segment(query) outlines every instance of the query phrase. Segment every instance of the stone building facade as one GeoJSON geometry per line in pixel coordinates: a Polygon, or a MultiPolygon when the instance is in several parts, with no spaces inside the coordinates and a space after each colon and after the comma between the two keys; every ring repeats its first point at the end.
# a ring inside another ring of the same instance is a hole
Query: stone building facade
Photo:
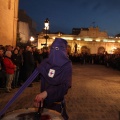
{"type": "MultiPolygon", "coordinates": [[[[57,34],[48,34],[49,38],[47,40],[47,46],[49,47],[52,43],[56,37],[60,37],[66,39],[68,42],[68,48],[70,53],[76,53],[81,54],[79,53],[96,54],[103,54],[107,52],[107,53],[111,54],[115,52],[118,53],[120,53],[120,38],[114,38],[116,37],[111,38],[108,36],[106,32],[102,31],[100,31],[98,27],[89,27],[91,28],[83,29],[84,28],[80,29],[76,29],[81,31],[77,32],[79,34],[59,34],[61,33],[57,34]]],[[[44,38],[45,34],[43,32],[39,34],[38,39],[38,49],[39,49],[43,48],[45,43],[46,43],[46,39],[44,38]]]]}
{"type": "Polygon", "coordinates": [[[16,41],[17,29],[18,13],[19,0],[0,0],[0,45],[9,45],[16,46],[16,41]]]}
{"type": "Polygon", "coordinates": [[[90,37],[94,38],[98,37],[103,38],[107,38],[108,36],[107,32],[103,31],[100,31],[99,27],[90,27],[88,28],[73,28],[72,30],[72,34],[75,35],[79,35],[81,37],[90,37]]]}
{"type": "Polygon", "coordinates": [[[32,35],[35,39],[37,35],[37,33],[36,27],[37,27],[35,20],[34,22],[31,17],[27,15],[26,11],[25,11],[21,9],[19,9],[18,16],[19,20],[18,21],[18,32],[20,36],[21,40],[20,42],[25,43],[27,43],[30,39],[30,38],[32,35]]]}
{"type": "Polygon", "coordinates": [[[28,23],[26,22],[19,21],[18,24],[18,28],[19,26],[18,32],[20,36],[20,40],[21,38],[20,42],[23,43],[27,43],[27,42],[30,38],[30,29],[28,23]]]}

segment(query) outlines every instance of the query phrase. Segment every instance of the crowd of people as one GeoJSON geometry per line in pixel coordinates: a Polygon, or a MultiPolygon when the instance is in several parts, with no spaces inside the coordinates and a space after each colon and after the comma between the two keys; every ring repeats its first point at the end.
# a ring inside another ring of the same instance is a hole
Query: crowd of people
{"type": "Polygon", "coordinates": [[[116,68],[114,69],[120,70],[120,54],[107,54],[109,53],[103,54],[92,54],[82,53],[80,54],[76,53],[72,53],[74,54],[69,54],[69,58],[71,59],[72,63],[78,63],[82,65],[87,64],[92,64],[105,65],[107,67],[116,68]]]}
{"type": "MultiPolygon", "coordinates": [[[[11,45],[3,46],[1,44],[0,49],[0,88],[5,88],[6,92],[11,92],[11,90],[22,85],[31,74],[36,67],[41,63],[43,59],[47,58],[49,54],[49,50],[47,49],[38,49],[35,47],[27,46],[24,48],[17,47],[13,48],[11,45]]],[[[81,65],[88,64],[96,64],[105,65],[105,66],[114,68],[118,70],[120,70],[120,54],[90,54],[80,53],[82,54],[75,53],[71,53],[73,54],[68,54],[69,58],[72,62],[73,63],[80,63],[81,65]]],[[[39,75],[35,80],[35,81],[39,81],[39,75]]],[[[33,85],[32,82],[29,86],[30,87],[34,86],[33,85]]]]}
{"type": "MultiPolygon", "coordinates": [[[[48,57],[48,53],[49,54],[47,49],[43,49],[39,50],[35,47],[27,46],[24,48],[17,47],[13,48],[11,45],[3,46],[1,44],[0,49],[0,88],[5,88],[5,90],[8,94],[9,93],[13,90],[12,89],[19,87],[24,83],[34,70],[37,66],[38,65],[40,64],[42,60],[48,57]]],[[[38,76],[35,80],[35,81],[39,81],[39,77],[38,76]]],[[[29,86],[30,87],[34,86],[33,85],[32,82],[29,86]]]]}

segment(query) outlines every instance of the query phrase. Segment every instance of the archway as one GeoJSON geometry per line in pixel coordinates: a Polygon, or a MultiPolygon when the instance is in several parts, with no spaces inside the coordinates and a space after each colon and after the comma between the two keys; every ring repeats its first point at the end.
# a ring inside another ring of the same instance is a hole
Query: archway
{"type": "Polygon", "coordinates": [[[114,49],[113,53],[116,54],[120,54],[120,48],[115,48],[117,49],[114,49]]]}
{"type": "Polygon", "coordinates": [[[86,54],[90,54],[90,49],[86,46],[82,46],[81,49],[81,53],[86,54]]]}
{"type": "Polygon", "coordinates": [[[104,54],[105,52],[105,48],[103,47],[99,47],[98,50],[98,54],[104,54]]]}
{"type": "Polygon", "coordinates": [[[69,45],[67,45],[67,53],[70,54],[71,52],[71,46],[69,45]]]}

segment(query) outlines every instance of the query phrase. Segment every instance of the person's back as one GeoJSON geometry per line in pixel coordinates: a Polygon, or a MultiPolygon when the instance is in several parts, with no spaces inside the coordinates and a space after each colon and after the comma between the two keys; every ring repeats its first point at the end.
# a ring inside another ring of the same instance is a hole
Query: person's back
{"type": "Polygon", "coordinates": [[[67,41],[63,39],[57,37],[51,46],[49,57],[47,59],[43,60],[39,67],[40,72],[41,86],[41,93],[37,95],[35,99],[35,103],[39,102],[43,100],[44,100],[44,107],[47,108],[55,110],[62,113],[60,114],[65,118],[63,119],[68,120],[68,117],[66,113],[65,104],[64,96],[65,96],[68,90],[71,85],[72,75],[72,64],[67,54],[67,41]]]}
{"type": "Polygon", "coordinates": [[[41,85],[42,83],[41,88],[41,90],[42,92],[47,89],[48,89],[48,93],[49,92],[49,88],[50,88],[51,93],[52,91],[51,92],[52,88],[49,87],[51,87],[57,86],[57,88],[55,92],[53,88],[53,92],[51,95],[53,96],[48,96],[46,100],[46,101],[50,101],[52,102],[57,101],[55,102],[60,101],[64,99],[64,96],[67,92],[71,85],[72,73],[72,66],[71,61],[70,61],[59,67],[57,66],[52,66],[51,68],[51,66],[47,60],[47,58],[45,61],[41,63],[41,85]]]}

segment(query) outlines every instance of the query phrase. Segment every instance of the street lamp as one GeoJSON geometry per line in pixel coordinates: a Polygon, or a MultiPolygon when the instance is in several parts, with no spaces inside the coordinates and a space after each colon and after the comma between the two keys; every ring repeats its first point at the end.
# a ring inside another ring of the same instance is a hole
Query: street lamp
{"type": "Polygon", "coordinates": [[[30,38],[30,42],[31,46],[33,41],[34,41],[34,37],[32,35],[30,38]]]}
{"type": "Polygon", "coordinates": [[[49,29],[49,19],[47,17],[46,20],[45,19],[44,24],[45,28],[44,28],[46,32],[45,39],[46,39],[46,43],[45,44],[47,48],[47,41],[48,37],[47,32],[49,29]]]}

